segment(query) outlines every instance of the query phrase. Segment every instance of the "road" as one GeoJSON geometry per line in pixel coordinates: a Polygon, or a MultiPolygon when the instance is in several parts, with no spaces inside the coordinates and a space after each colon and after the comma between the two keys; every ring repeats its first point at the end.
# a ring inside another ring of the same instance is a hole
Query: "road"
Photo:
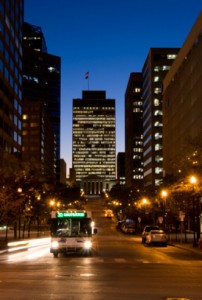
{"type": "Polygon", "coordinates": [[[95,246],[93,255],[89,257],[85,257],[73,255],[54,257],[49,252],[49,247],[45,245],[34,247],[26,251],[9,254],[8,253],[0,255],[0,291],[1,299],[38,300],[48,299],[55,300],[153,300],[176,300],[181,299],[202,300],[202,282],[201,277],[202,271],[202,253],[194,254],[188,251],[178,248],[170,246],[166,247],[147,247],[141,244],[140,237],[133,235],[125,235],[116,230],[113,220],[105,218],[101,201],[93,200],[89,200],[88,209],[92,209],[98,232],[95,238],[95,246]]]}

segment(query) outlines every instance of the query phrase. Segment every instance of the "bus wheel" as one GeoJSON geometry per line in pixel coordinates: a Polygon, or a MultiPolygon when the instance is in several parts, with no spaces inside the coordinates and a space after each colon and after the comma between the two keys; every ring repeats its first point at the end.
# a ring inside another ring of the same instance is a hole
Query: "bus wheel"
{"type": "Polygon", "coordinates": [[[53,254],[56,259],[58,256],[58,252],[54,252],[53,254]]]}

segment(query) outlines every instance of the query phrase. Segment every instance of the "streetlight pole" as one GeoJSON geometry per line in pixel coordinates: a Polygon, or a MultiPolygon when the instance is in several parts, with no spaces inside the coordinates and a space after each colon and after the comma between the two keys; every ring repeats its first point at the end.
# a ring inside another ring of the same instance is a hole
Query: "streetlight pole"
{"type": "Polygon", "coordinates": [[[20,196],[19,203],[19,209],[18,224],[18,237],[20,240],[21,236],[21,205],[22,207],[21,200],[22,188],[20,187],[17,189],[17,193],[18,192],[20,196]]]}
{"type": "Polygon", "coordinates": [[[196,247],[197,246],[196,237],[196,231],[195,216],[195,194],[194,196],[195,190],[195,184],[197,181],[196,177],[195,176],[191,176],[190,181],[190,182],[193,186],[193,195],[192,199],[193,213],[193,232],[194,234],[193,247],[196,247]]]}
{"type": "Polygon", "coordinates": [[[164,230],[166,230],[166,205],[167,191],[166,190],[162,190],[161,194],[164,199],[165,199],[163,203],[163,216],[164,226],[164,230]]]}

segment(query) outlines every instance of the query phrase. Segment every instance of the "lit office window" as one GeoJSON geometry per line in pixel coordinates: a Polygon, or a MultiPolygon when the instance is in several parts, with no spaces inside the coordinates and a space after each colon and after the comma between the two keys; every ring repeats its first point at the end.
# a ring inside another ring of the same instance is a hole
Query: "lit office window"
{"type": "Polygon", "coordinates": [[[159,99],[155,98],[154,101],[154,106],[159,106],[160,104],[160,103],[159,99]]]}
{"type": "Polygon", "coordinates": [[[167,54],[167,59],[175,59],[177,56],[177,54],[167,54]]]}
{"type": "Polygon", "coordinates": [[[155,76],[154,78],[154,82],[159,82],[160,81],[160,77],[159,76],[155,76]]]}
{"type": "Polygon", "coordinates": [[[163,172],[163,168],[157,167],[155,169],[155,174],[159,174],[163,172]]]}
{"type": "Polygon", "coordinates": [[[156,144],[155,147],[155,151],[161,150],[162,149],[162,145],[160,144],[156,144]]]}

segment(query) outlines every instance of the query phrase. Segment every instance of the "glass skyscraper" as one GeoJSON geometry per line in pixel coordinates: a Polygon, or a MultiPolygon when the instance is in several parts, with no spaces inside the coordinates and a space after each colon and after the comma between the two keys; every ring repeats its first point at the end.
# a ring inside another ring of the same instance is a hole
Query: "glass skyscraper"
{"type": "Polygon", "coordinates": [[[4,1],[0,0],[0,5],[0,145],[1,157],[3,156],[3,152],[7,152],[11,154],[15,154],[18,158],[21,154],[21,149],[22,143],[21,136],[22,124],[21,120],[22,114],[22,51],[22,29],[24,13],[24,0],[18,0],[14,1],[8,0],[4,1]]]}
{"type": "MultiPolygon", "coordinates": [[[[43,108],[46,114],[46,118],[49,117],[53,132],[55,141],[54,158],[55,164],[54,162],[55,175],[58,182],[60,179],[60,106],[61,71],[61,58],[48,53],[44,36],[40,27],[29,24],[25,22],[23,28],[23,100],[29,102],[35,102],[43,104],[43,108]]],[[[25,143],[23,146],[23,151],[27,150],[29,145],[25,143]]],[[[45,161],[45,152],[41,154],[41,161],[45,161]]],[[[24,131],[23,139],[26,143],[25,137],[26,131],[24,131]]]]}

